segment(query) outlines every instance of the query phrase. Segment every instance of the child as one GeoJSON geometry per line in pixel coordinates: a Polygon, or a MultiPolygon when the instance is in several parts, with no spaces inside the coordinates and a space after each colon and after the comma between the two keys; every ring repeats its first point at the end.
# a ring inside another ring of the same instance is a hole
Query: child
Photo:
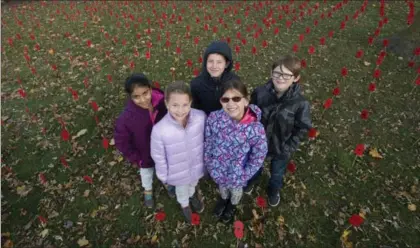
{"type": "Polygon", "coordinates": [[[152,194],[152,187],[154,167],[154,163],[150,154],[150,137],[153,125],[162,119],[167,111],[164,102],[164,96],[162,91],[152,87],[151,83],[144,74],[134,74],[127,78],[125,84],[125,90],[129,97],[125,108],[117,120],[114,135],[115,145],[125,158],[135,165],[139,167],[142,185],[144,189],[144,198],[146,207],[152,208],[154,204],[152,194]]]}
{"type": "Polygon", "coordinates": [[[203,110],[208,115],[210,112],[221,109],[222,107],[219,101],[222,94],[221,91],[221,86],[223,83],[232,79],[240,79],[235,73],[231,71],[233,66],[232,52],[227,42],[215,41],[208,46],[203,55],[203,69],[200,75],[195,78],[191,81],[191,90],[193,98],[193,108],[203,110]]]}
{"type": "Polygon", "coordinates": [[[260,123],[261,111],[256,105],[249,105],[247,87],[238,79],[226,82],[222,88],[222,97],[219,99],[223,109],[211,113],[207,120],[205,132],[204,159],[205,164],[210,175],[219,187],[220,197],[214,210],[214,215],[221,218],[223,222],[228,223],[232,221],[235,215],[236,207],[242,196],[243,188],[255,173],[262,167],[267,151],[267,145],[265,133],[263,125],[260,123]]]}
{"type": "MultiPolygon", "coordinates": [[[[268,202],[270,206],[277,206],[280,202],[280,197],[279,190],[283,184],[283,176],[285,172],[287,164],[291,156],[297,149],[300,142],[311,127],[310,106],[308,101],[301,95],[299,83],[301,66],[299,59],[293,56],[288,55],[281,58],[273,63],[271,75],[272,79],[268,81],[265,85],[256,88],[252,94],[251,103],[255,104],[260,107],[263,113],[262,122],[265,128],[267,135],[269,150],[268,155],[272,157],[270,171],[271,175],[267,191],[268,195],[268,202]]],[[[247,187],[252,190],[252,186],[247,187]]]]}
{"type": "Polygon", "coordinates": [[[174,185],[177,199],[182,208],[183,213],[187,222],[191,224],[191,216],[192,210],[196,212],[201,213],[204,209],[204,205],[195,192],[195,188],[199,180],[204,174],[203,156],[204,136],[204,131],[206,116],[203,111],[191,108],[192,98],[189,86],[182,81],[178,81],[168,85],[165,94],[165,101],[168,111],[161,121],[153,127],[151,138],[151,155],[156,165],[156,173],[158,178],[165,184],[174,185]],[[190,202],[192,209],[190,208],[190,202]]]}

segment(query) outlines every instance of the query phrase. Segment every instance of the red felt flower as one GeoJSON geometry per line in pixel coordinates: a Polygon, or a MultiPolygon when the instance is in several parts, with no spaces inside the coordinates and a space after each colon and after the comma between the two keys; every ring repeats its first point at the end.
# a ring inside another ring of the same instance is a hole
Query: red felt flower
{"type": "Polygon", "coordinates": [[[361,119],[365,120],[368,119],[369,113],[369,111],[365,109],[362,110],[360,115],[361,119]]]}
{"type": "Polygon", "coordinates": [[[420,47],[418,47],[414,49],[413,54],[417,56],[420,56],[420,47]]]}
{"type": "Polygon", "coordinates": [[[334,34],[334,31],[332,30],[328,32],[330,33],[328,34],[329,38],[332,38],[334,34]]]}
{"type": "Polygon", "coordinates": [[[176,47],[176,52],[177,54],[181,54],[181,48],[180,47],[176,47]]]}
{"type": "Polygon", "coordinates": [[[214,26],[213,29],[213,33],[217,33],[218,29],[217,26],[214,26]]]}
{"type": "Polygon", "coordinates": [[[365,145],[363,144],[358,144],[354,150],[354,153],[358,156],[362,156],[365,150],[365,145]]]}
{"type": "Polygon", "coordinates": [[[320,40],[320,45],[325,45],[325,41],[326,41],[325,37],[321,37],[320,40]]]}
{"type": "Polygon", "coordinates": [[[289,29],[291,27],[292,23],[292,21],[288,20],[286,22],[286,28],[289,29]]]}
{"type": "Polygon", "coordinates": [[[369,37],[368,40],[368,44],[371,45],[373,44],[374,38],[373,37],[369,37]]]}
{"type": "Polygon", "coordinates": [[[381,65],[384,59],[384,57],[378,57],[376,61],[376,64],[377,66],[381,65]]]}
{"type": "Polygon", "coordinates": [[[46,224],[47,223],[47,219],[44,217],[40,215],[39,214],[38,218],[41,223],[42,224],[46,224]]]}
{"type": "Polygon", "coordinates": [[[158,81],[154,81],[156,82],[153,82],[154,87],[158,89],[160,89],[160,85],[158,81]]]}
{"type": "Polygon", "coordinates": [[[198,76],[200,72],[201,71],[197,68],[196,67],[193,71],[193,75],[196,76],[198,76]]]}
{"type": "Polygon", "coordinates": [[[108,74],[107,77],[108,81],[111,82],[112,82],[112,75],[108,74]]]}
{"type": "Polygon", "coordinates": [[[315,47],[311,45],[308,50],[308,53],[311,54],[311,55],[315,53],[315,47]]]}
{"type": "Polygon", "coordinates": [[[86,45],[87,43],[87,47],[91,47],[92,45],[92,44],[91,40],[87,40],[86,45]]]}
{"type": "Polygon", "coordinates": [[[415,62],[411,60],[411,61],[408,62],[408,67],[414,68],[413,67],[415,66],[415,62]]]}
{"type": "Polygon", "coordinates": [[[241,41],[243,45],[246,45],[247,43],[247,41],[244,37],[241,41]]]}
{"type": "Polygon", "coordinates": [[[313,24],[315,25],[313,26],[318,26],[319,22],[317,19],[315,19],[313,24]]]}
{"type": "Polygon", "coordinates": [[[131,61],[130,64],[130,68],[133,70],[135,68],[135,64],[134,61],[131,61]]]}
{"type": "Polygon", "coordinates": [[[22,98],[26,98],[27,95],[24,89],[20,88],[19,87],[18,92],[22,98]]]}
{"type": "Polygon", "coordinates": [[[45,185],[47,182],[46,178],[44,174],[45,173],[39,173],[39,179],[41,183],[45,185]]]}
{"type": "Polygon", "coordinates": [[[360,58],[363,57],[364,53],[362,49],[359,49],[356,53],[356,58],[360,58]]]}
{"type": "Polygon", "coordinates": [[[377,28],[374,33],[374,36],[379,36],[381,31],[381,29],[379,28],[377,28]]]}
{"type": "Polygon", "coordinates": [[[376,90],[376,86],[375,82],[373,82],[369,84],[369,88],[368,88],[370,92],[374,92],[376,90]]]}
{"type": "Polygon", "coordinates": [[[160,222],[165,220],[166,216],[165,212],[161,211],[160,211],[156,213],[155,214],[155,218],[157,221],[161,221],[160,222]]]}
{"type": "Polygon", "coordinates": [[[299,36],[299,41],[302,42],[303,42],[304,38],[304,36],[305,35],[301,34],[299,36]]]}
{"type": "Polygon", "coordinates": [[[310,27],[306,27],[305,29],[305,33],[308,34],[312,31],[311,30],[310,27]]]}
{"type": "Polygon", "coordinates": [[[279,27],[276,27],[274,30],[274,35],[280,34],[279,33],[280,30],[279,27]]]}
{"type": "Polygon", "coordinates": [[[61,132],[61,137],[63,141],[68,141],[70,137],[70,135],[68,131],[66,130],[68,129],[63,128],[61,132]]]}
{"type": "Polygon", "coordinates": [[[384,39],[383,42],[383,46],[386,47],[389,45],[389,40],[388,39],[384,39]]]}
{"type": "Polygon", "coordinates": [[[186,63],[187,67],[192,67],[193,65],[193,63],[191,59],[188,59],[186,63]]]}
{"type": "Polygon", "coordinates": [[[317,135],[317,130],[314,128],[310,128],[308,133],[308,137],[311,138],[315,138],[317,135]]]}
{"type": "Polygon", "coordinates": [[[93,180],[90,176],[84,175],[86,176],[83,176],[84,181],[85,181],[90,184],[93,184],[93,180]]]}
{"type": "Polygon", "coordinates": [[[146,59],[149,60],[150,60],[151,56],[151,52],[150,51],[146,51],[145,54],[146,59]]]}
{"type": "Polygon", "coordinates": [[[363,225],[364,220],[359,214],[353,214],[349,219],[349,223],[354,227],[359,227],[362,223],[363,225]]]}
{"type": "Polygon", "coordinates": [[[346,77],[348,74],[348,69],[346,67],[342,67],[341,71],[341,75],[344,77],[346,77]]]}
{"type": "Polygon", "coordinates": [[[263,40],[262,45],[263,48],[267,48],[268,46],[268,41],[267,40],[263,40]]]}
{"type": "Polygon", "coordinates": [[[306,68],[307,67],[307,63],[305,59],[302,59],[301,62],[301,66],[302,68],[306,68]]]}
{"type": "Polygon", "coordinates": [[[346,26],[346,22],[344,21],[342,21],[340,25],[340,29],[343,30],[344,30],[346,26]]]}
{"type": "Polygon", "coordinates": [[[417,77],[415,83],[418,87],[420,84],[420,77],[417,77]]]}
{"type": "Polygon", "coordinates": [[[105,150],[107,150],[109,147],[109,140],[107,138],[103,137],[102,142],[102,144],[105,150]]]}
{"type": "Polygon", "coordinates": [[[254,56],[257,52],[257,50],[255,46],[253,46],[252,49],[252,51],[251,51],[254,56]]]}
{"type": "Polygon", "coordinates": [[[332,99],[330,98],[328,98],[324,103],[323,105],[324,109],[327,109],[331,107],[332,103],[332,99]]]}
{"type": "Polygon", "coordinates": [[[380,78],[381,74],[381,70],[379,69],[375,69],[374,74],[373,72],[373,77],[376,78],[380,78]]]}
{"type": "Polygon", "coordinates": [[[60,159],[60,161],[64,167],[69,168],[69,166],[64,156],[61,156],[60,159]]]}
{"type": "Polygon", "coordinates": [[[192,213],[191,216],[191,224],[194,225],[199,225],[200,223],[200,216],[196,213],[192,213]]]}
{"type": "Polygon", "coordinates": [[[200,65],[203,61],[203,59],[200,55],[198,62],[200,65]]]}
{"type": "Polygon", "coordinates": [[[292,49],[293,51],[293,52],[297,53],[299,49],[299,48],[297,44],[294,44],[292,49]]]}
{"type": "Polygon", "coordinates": [[[332,93],[334,96],[338,96],[340,93],[340,89],[341,88],[338,87],[334,88],[332,93]]]}
{"type": "Polygon", "coordinates": [[[244,226],[243,222],[242,222],[238,220],[234,222],[234,233],[236,238],[238,239],[242,239],[243,237],[243,232],[244,226]]]}
{"type": "Polygon", "coordinates": [[[235,66],[235,71],[239,71],[240,69],[240,62],[236,62],[234,68],[235,66]]]}
{"type": "Polygon", "coordinates": [[[198,45],[200,38],[199,37],[195,37],[194,40],[194,44],[197,45],[198,45]]]}
{"type": "Polygon", "coordinates": [[[241,32],[238,31],[236,35],[237,39],[241,39],[241,32]]]}
{"type": "Polygon", "coordinates": [[[291,173],[294,173],[296,170],[296,164],[292,161],[290,161],[287,166],[287,170],[291,173]]]}
{"type": "Polygon", "coordinates": [[[34,49],[37,51],[41,50],[40,49],[40,45],[37,43],[36,45],[35,43],[34,49]]]}
{"type": "Polygon", "coordinates": [[[96,102],[95,101],[91,101],[91,104],[90,102],[92,109],[96,112],[97,112],[99,108],[96,102]]]}
{"type": "Polygon", "coordinates": [[[266,199],[264,197],[260,196],[259,195],[256,199],[256,203],[258,207],[262,208],[266,208],[267,204],[266,199]]]}

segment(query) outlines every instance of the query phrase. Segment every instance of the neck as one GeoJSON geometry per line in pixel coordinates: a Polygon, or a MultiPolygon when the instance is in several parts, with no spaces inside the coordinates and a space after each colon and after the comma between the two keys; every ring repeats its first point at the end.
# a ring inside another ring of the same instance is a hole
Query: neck
{"type": "Polygon", "coordinates": [[[283,97],[283,95],[285,92],[286,91],[282,91],[280,92],[276,91],[276,94],[279,99],[282,95],[283,97]]]}

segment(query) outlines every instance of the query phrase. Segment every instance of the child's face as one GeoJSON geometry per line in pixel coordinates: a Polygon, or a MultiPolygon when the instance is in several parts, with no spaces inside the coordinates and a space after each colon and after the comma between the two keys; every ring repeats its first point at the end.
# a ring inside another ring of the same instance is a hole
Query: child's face
{"type": "Polygon", "coordinates": [[[183,123],[186,119],[191,109],[192,100],[190,98],[187,94],[179,93],[171,93],[169,99],[169,101],[165,101],[168,111],[175,120],[181,123],[183,123]]]}
{"type": "Polygon", "coordinates": [[[147,109],[151,106],[152,90],[151,88],[145,86],[143,87],[139,86],[135,86],[131,95],[131,98],[136,105],[142,108],[147,109]]]}
{"type": "Polygon", "coordinates": [[[220,101],[225,112],[232,118],[237,121],[241,120],[244,115],[245,111],[245,107],[248,106],[249,101],[238,91],[234,89],[228,89],[223,95],[220,99],[220,101]]]}
{"type": "Polygon", "coordinates": [[[207,59],[206,66],[206,68],[211,77],[220,77],[228,65],[224,57],[225,56],[223,56],[219,54],[210,54],[207,59]]]}
{"type": "Polygon", "coordinates": [[[293,83],[298,81],[300,78],[300,76],[295,77],[292,72],[283,65],[279,66],[277,66],[272,72],[272,80],[276,91],[279,92],[285,92],[293,83]]]}

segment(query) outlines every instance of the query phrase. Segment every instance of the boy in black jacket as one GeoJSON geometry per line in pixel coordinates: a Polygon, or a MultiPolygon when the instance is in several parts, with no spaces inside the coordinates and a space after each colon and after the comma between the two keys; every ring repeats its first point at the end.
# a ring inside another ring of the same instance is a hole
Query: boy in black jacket
{"type": "MultiPolygon", "coordinates": [[[[274,62],[272,66],[271,78],[266,84],[255,89],[251,97],[251,103],[257,105],[263,111],[262,122],[266,131],[267,139],[269,146],[269,150],[268,154],[271,158],[270,174],[271,174],[267,191],[269,206],[277,206],[280,202],[280,196],[279,191],[283,184],[283,177],[289,160],[291,156],[297,149],[300,142],[306,135],[311,126],[310,107],[310,103],[300,94],[300,85],[296,83],[299,81],[300,77],[301,64],[299,59],[293,56],[287,55],[274,62]]],[[[248,187],[243,190],[246,192],[252,191],[254,178],[250,180],[248,187]]]]}

